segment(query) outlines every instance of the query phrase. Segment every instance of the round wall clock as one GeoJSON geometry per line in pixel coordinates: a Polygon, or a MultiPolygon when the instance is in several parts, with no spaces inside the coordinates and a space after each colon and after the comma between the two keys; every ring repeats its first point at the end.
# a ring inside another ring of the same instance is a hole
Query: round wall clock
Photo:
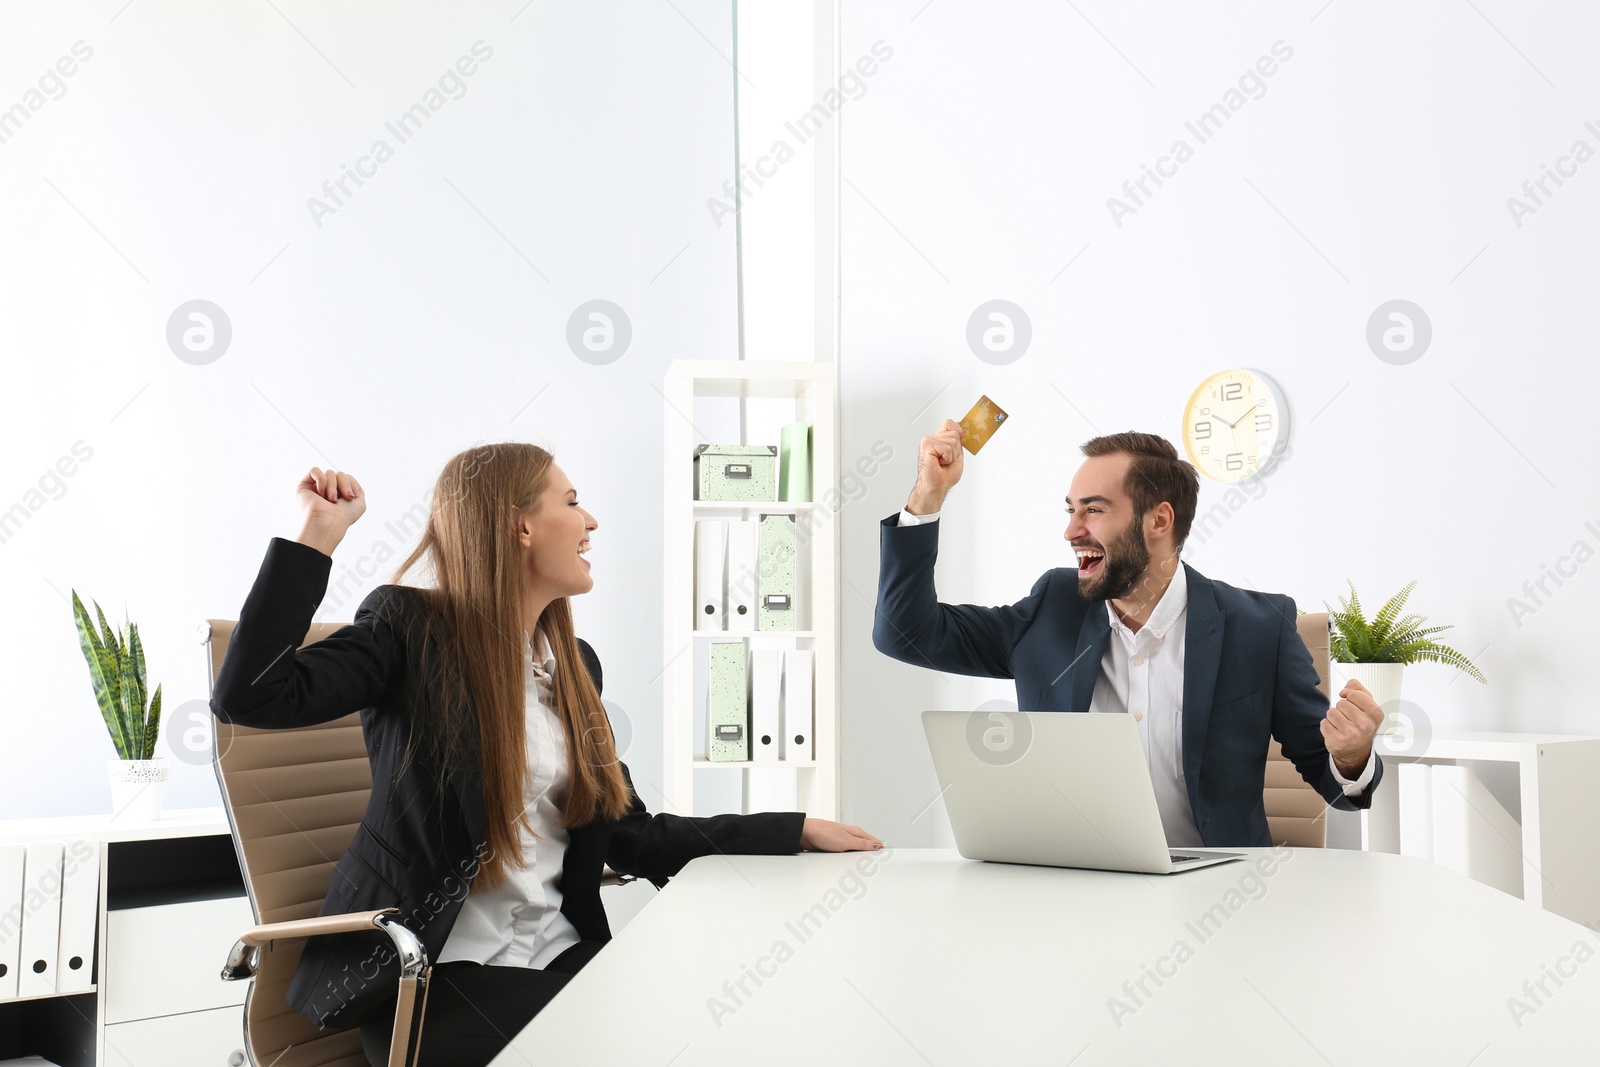
{"type": "Polygon", "coordinates": [[[1204,475],[1223,483],[1239,483],[1259,476],[1271,468],[1288,446],[1290,427],[1289,407],[1283,389],[1262,371],[1246,369],[1220,370],[1203,381],[1193,392],[1183,413],[1182,437],[1189,461],[1204,475]]]}

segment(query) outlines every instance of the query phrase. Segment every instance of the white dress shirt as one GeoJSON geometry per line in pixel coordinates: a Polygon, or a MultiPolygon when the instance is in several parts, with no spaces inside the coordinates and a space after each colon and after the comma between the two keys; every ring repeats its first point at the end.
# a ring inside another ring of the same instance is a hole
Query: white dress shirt
{"type": "Polygon", "coordinates": [[[542,968],[582,938],[560,910],[562,896],[558,886],[569,834],[559,821],[569,779],[565,731],[555,712],[550,680],[556,662],[542,634],[537,659],[525,632],[525,748],[529,769],[523,794],[533,833],[522,831],[521,846],[526,869],[510,868],[506,881],[492,889],[475,888],[465,900],[436,963],[465,960],[483,964],[542,968]]]}
{"type": "MultiPolygon", "coordinates": [[[[1137,722],[1169,848],[1204,847],[1188,798],[1182,751],[1182,710],[1186,616],[1188,600],[1187,571],[1181,569],[1155,606],[1147,622],[1135,632],[1124,624],[1109,601],[1105,605],[1113,635],[1102,658],[1089,712],[1133,714],[1137,722]]],[[[1351,780],[1342,775],[1330,755],[1328,765],[1347,797],[1361,794],[1372,780],[1377,756],[1374,751],[1358,779],[1351,780]]],[[[898,525],[913,526],[938,520],[939,512],[918,516],[902,509],[898,525]]]]}
{"type": "Polygon", "coordinates": [[[1094,688],[1089,712],[1131,714],[1137,723],[1169,847],[1194,848],[1204,844],[1193,816],[1187,792],[1182,753],[1182,709],[1186,614],[1188,601],[1186,573],[1181,572],[1169,584],[1144,625],[1135,631],[1124,624],[1109,601],[1104,605],[1110,620],[1111,633],[1094,688]]]}

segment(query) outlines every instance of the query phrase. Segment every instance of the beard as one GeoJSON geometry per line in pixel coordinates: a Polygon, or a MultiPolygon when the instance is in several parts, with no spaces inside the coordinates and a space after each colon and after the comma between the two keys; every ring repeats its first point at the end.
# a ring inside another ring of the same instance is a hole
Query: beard
{"type": "Polygon", "coordinates": [[[1136,516],[1126,529],[1109,545],[1091,545],[1086,547],[1098,548],[1105,553],[1097,573],[1085,578],[1080,568],[1078,581],[1080,596],[1089,601],[1103,601],[1121,598],[1130,593],[1149,566],[1150,556],[1142,534],[1142,516],[1136,516]]]}

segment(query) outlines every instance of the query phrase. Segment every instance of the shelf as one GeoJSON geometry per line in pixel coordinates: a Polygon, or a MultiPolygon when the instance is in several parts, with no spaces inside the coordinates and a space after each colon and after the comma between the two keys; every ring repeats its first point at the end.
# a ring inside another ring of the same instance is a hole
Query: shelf
{"type": "Polygon", "coordinates": [[[768,760],[754,761],[712,761],[696,756],[691,765],[696,769],[714,768],[721,769],[733,768],[750,769],[802,769],[815,768],[819,765],[815,760],[809,761],[768,760]]]}
{"type": "Polygon", "coordinates": [[[697,513],[733,510],[748,511],[758,511],[769,514],[796,514],[808,512],[815,508],[815,502],[751,501],[721,501],[693,500],[693,510],[697,513]]]}
{"type": "Polygon", "coordinates": [[[793,789],[793,800],[783,803],[816,818],[837,819],[839,806],[838,713],[840,525],[832,520],[839,494],[837,367],[830,363],[735,360],[731,361],[673,361],[661,384],[664,418],[661,448],[663,507],[661,536],[663,627],[661,792],[664,806],[684,814],[742,810],[748,805],[770,805],[770,796],[793,789]],[[812,758],[804,761],[775,760],[771,749],[748,751],[757,761],[713,762],[701,747],[706,745],[708,649],[717,642],[737,643],[745,650],[802,650],[813,654],[812,758]],[[694,568],[696,523],[751,520],[778,515],[795,524],[793,629],[694,629],[694,621],[710,618],[695,610],[694,568]],[[768,444],[780,441],[783,428],[797,421],[812,426],[811,488],[806,500],[698,500],[695,446],[709,442],[768,444]],[[759,770],[766,773],[708,775],[697,773],[714,767],[759,770]],[[794,774],[770,774],[789,767],[794,774]]]}
{"type": "MultiPolygon", "coordinates": [[[[53,991],[23,996],[15,996],[0,998],[0,1006],[60,999],[76,998],[94,994],[99,990],[99,984],[92,984],[86,989],[65,993],[53,991]]],[[[39,1062],[25,1059],[15,1061],[9,1060],[0,1061],[0,1067],[5,1067],[12,1063],[30,1064],[39,1062]]],[[[88,1013],[92,1015],[94,1010],[91,1005],[88,1013]]]]}
{"type": "Polygon", "coordinates": [[[721,639],[728,640],[755,637],[773,637],[814,639],[817,633],[813,630],[757,630],[727,631],[697,630],[692,632],[694,638],[721,639]]]}

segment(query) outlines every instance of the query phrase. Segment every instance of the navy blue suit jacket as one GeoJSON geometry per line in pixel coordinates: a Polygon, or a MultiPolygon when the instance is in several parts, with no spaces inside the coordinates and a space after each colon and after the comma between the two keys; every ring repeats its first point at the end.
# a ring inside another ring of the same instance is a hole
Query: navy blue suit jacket
{"type": "MultiPolygon", "coordinates": [[[[1267,846],[1272,844],[1263,803],[1263,781],[1270,737],[1275,737],[1302,777],[1335,807],[1351,811],[1366,808],[1382,774],[1381,760],[1365,792],[1348,798],[1333,775],[1319,725],[1329,709],[1307,649],[1295,630],[1296,604],[1287,596],[1243,590],[1205,578],[1185,563],[1188,580],[1182,712],[1183,766],[1191,810],[1207,847],[1267,846]]],[[[1015,680],[1019,711],[1088,712],[1111,632],[1105,603],[1086,601],[1078,592],[1076,568],[1057,568],[1043,574],[1026,598],[1008,607],[939,604],[933,582],[940,522],[900,528],[897,513],[882,524],[880,580],[873,637],[879,651],[907,663],[947,672],[1015,680]]]]}

